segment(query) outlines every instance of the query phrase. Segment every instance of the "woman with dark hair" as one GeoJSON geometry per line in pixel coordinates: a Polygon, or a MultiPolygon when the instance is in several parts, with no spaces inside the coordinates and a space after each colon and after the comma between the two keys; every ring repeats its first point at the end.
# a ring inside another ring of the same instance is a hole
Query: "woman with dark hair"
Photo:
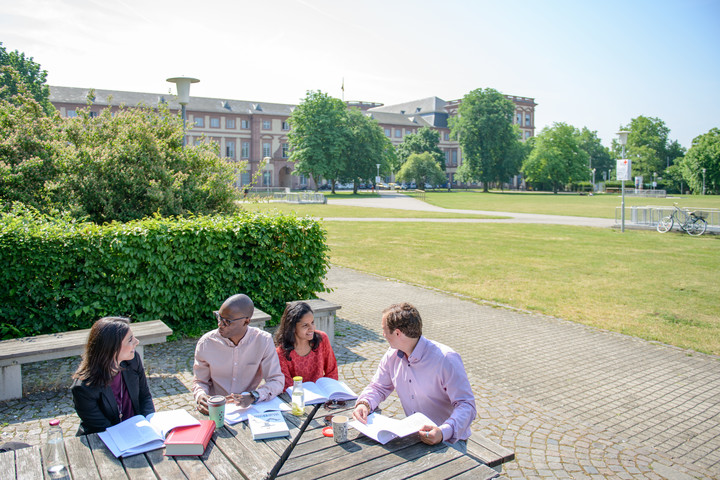
{"type": "Polygon", "coordinates": [[[141,358],[135,349],[139,342],[133,335],[127,317],[104,317],[95,322],[90,331],[81,364],[73,375],[74,382],[71,388],[75,409],[81,420],[78,435],[100,432],[135,415],[147,415],[155,411],[141,358]]]}
{"type": "Polygon", "coordinates": [[[315,329],[313,311],[307,303],[299,301],[288,304],[282,316],[280,325],[275,335],[275,341],[281,368],[285,378],[285,389],[293,385],[293,376],[302,376],[304,382],[313,381],[323,377],[338,379],[337,362],[327,334],[315,329]]]}

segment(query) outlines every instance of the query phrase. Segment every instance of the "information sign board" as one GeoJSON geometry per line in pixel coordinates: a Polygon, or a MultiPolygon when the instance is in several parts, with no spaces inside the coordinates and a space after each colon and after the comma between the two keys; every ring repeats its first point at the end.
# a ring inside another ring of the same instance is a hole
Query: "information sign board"
{"type": "Polygon", "coordinates": [[[622,180],[628,181],[632,179],[631,174],[631,159],[621,159],[617,161],[617,169],[616,167],[617,175],[617,181],[624,181],[622,180]]]}

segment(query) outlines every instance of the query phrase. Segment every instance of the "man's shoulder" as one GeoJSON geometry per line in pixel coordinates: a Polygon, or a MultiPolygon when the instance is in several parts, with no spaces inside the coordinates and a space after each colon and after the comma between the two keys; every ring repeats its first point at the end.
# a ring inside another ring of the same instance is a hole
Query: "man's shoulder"
{"type": "Polygon", "coordinates": [[[426,338],[426,351],[432,355],[443,356],[441,357],[456,356],[460,357],[457,352],[450,347],[446,345],[436,341],[432,340],[426,338]]]}
{"type": "Polygon", "coordinates": [[[198,341],[198,344],[202,343],[211,339],[214,339],[218,337],[218,329],[214,329],[214,330],[209,331],[202,335],[198,341]]]}
{"type": "Polygon", "coordinates": [[[272,337],[272,335],[268,332],[263,330],[256,327],[249,326],[248,328],[247,335],[251,338],[260,338],[265,341],[269,341],[274,343],[272,337]]]}

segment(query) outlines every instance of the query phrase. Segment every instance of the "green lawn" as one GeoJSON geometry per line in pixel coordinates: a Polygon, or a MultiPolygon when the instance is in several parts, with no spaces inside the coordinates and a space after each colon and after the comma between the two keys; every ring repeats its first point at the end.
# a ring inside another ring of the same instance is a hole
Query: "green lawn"
{"type": "MultiPolygon", "coordinates": [[[[610,194],[597,194],[592,196],[573,194],[556,194],[541,192],[496,192],[484,193],[477,191],[456,190],[451,192],[443,191],[427,191],[425,201],[433,205],[453,209],[466,209],[509,212],[547,214],[609,218],[615,218],[615,209],[621,205],[620,195],[610,194]]],[[[651,198],[631,197],[626,195],[625,201],[626,207],[655,205],[660,206],[672,206],[675,201],[682,207],[720,208],[720,196],[681,196],[662,198],[651,198]]]]}
{"type": "Polygon", "coordinates": [[[413,211],[405,210],[346,206],[322,204],[299,204],[277,203],[256,203],[248,202],[240,204],[244,210],[253,211],[291,213],[301,216],[307,215],[319,218],[341,217],[346,218],[480,218],[508,218],[500,216],[491,216],[476,214],[465,214],[434,212],[413,211]]]}
{"type": "MultiPolygon", "coordinates": [[[[628,230],[624,233],[609,229],[547,225],[511,224],[446,224],[410,223],[374,223],[370,229],[367,223],[351,222],[326,222],[332,263],[468,296],[478,302],[488,300],[593,326],[712,354],[720,353],[720,236],[691,237],[687,235],[628,230]]],[[[470,197],[474,194],[457,194],[457,198],[470,197]]]]}

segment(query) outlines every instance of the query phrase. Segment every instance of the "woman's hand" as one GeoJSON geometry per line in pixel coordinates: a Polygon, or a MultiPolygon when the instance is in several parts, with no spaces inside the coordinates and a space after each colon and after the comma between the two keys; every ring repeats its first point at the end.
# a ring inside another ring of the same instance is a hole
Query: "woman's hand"
{"type": "Polygon", "coordinates": [[[441,430],[437,427],[426,425],[421,428],[419,432],[420,440],[424,443],[430,445],[434,445],[439,443],[443,441],[443,434],[441,430]]]}

